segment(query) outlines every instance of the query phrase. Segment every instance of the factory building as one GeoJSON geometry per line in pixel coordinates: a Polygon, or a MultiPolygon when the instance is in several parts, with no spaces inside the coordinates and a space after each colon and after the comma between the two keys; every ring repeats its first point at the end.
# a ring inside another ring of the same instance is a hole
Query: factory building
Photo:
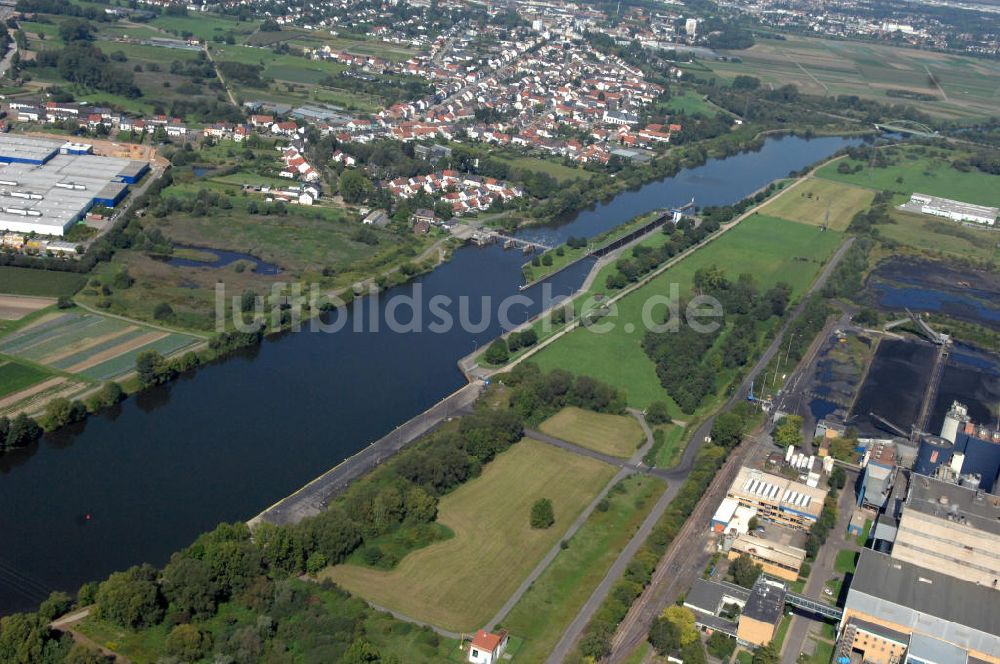
{"type": "Polygon", "coordinates": [[[817,521],[828,491],[782,477],[744,466],[738,473],[727,493],[727,497],[734,499],[742,506],[756,510],[758,518],[798,530],[807,530],[817,521]]]}
{"type": "Polygon", "coordinates": [[[863,549],[845,603],[835,661],[860,661],[884,664],[900,662],[919,664],[976,663],[1000,664],[1000,591],[992,587],[957,578],[937,569],[930,569],[869,549],[863,549]]]}
{"type": "Polygon", "coordinates": [[[149,163],[93,155],[89,145],[5,134],[0,136],[0,231],[60,237],[95,205],[115,207],[127,196],[129,185],[139,181],[149,170],[149,163]]]}
{"type": "Polygon", "coordinates": [[[902,205],[900,209],[941,217],[960,222],[971,222],[986,225],[993,226],[1000,215],[1000,208],[983,206],[917,193],[913,193],[909,202],[902,205]]]}
{"type": "Polygon", "coordinates": [[[922,475],[935,476],[972,488],[980,488],[989,492],[995,492],[1000,471],[1000,431],[977,424],[969,418],[966,406],[956,401],[945,416],[940,436],[925,436],[921,438],[914,470],[922,475]]]}
{"type": "Polygon", "coordinates": [[[744,554],[748,555],[755,563],[761,565],[763,572],[771,576],[791,582],[797,581],[802,565],[806,558],[806,551],[800,548],[748,535],[741,535],[733,541],[729,551],[728,558],[733,560],[744,554]]]}
{"type": "MultiPolygon", "coordinates": [[[[908,493],[901,513],[891,554],[893,558],[931,569],[935,569],[954,577],[992,588],[1000,585],[1000,498],[984,492],[928,477],[915,474],[911,478],[908,493]]],[[[1000,593],[996,598],[1000,604],[1000,593]]]]}

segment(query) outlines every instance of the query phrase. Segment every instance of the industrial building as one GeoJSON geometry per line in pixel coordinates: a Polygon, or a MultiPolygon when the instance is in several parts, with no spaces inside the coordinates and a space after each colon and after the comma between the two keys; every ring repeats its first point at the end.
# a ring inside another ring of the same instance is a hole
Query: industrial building
{"type": "Polygon", "coordinates": [[[930,569],[869,549],[860,552],[858,564],[847,596],[841,621],[837,658],[885,664],[892,662],[910,662],[917,664],[979,663],[1000,664],[1000,591],[991,586],[979,584],[957,578],[937,569],[930,569]]]}
{"type": "Polygon", "coordinates": [[[922,475],[935,476],[972,488],[980,488],[989,492],[995,492],[1000,471],[1000,431],[986,426],[978,425],[969,418],[967,408],[959,402],[954,402],[944,418],[940,437],[927,435],[922,436],[913,469],[922,475]]]}
{"type": "Polygon", "coordinates": [[[761,566],[764,573],[774,577],[793,582],[797,580],[802,566],[806,558],[806,551],[801,548],[748,535],[741,535],[733,541],[729,551],[728,558],[733,560],[744,554],[748,555],[753,561],[761,566]]]}
{"type": "Polygon", "coordinates": [[[734,499],[741,505],[756,510],[758,518],[798,530],[807,530],[817,521],[828,491],[822,489],[748,467],[742,467],[727,492],[727,497],[734,499]]]}
{"type": "Polygon", "coordinates": [[[89,145],[5,134],[0,136],[0,231],[53,236],[61,236],[94,205],[115,206],[128,194],[128,185],[139,181],[149,169],[148,163],[92,155],[89,145]]]}
{"type": "Polygon", "coordinates": [[[971,222],[986,225],[993,226],[1000,215],[1000,208],[983,206],[917,193],[913,193],[909,202],[900,206],[901,210],[921,213],[941,217],[960,222],[971,222]]]}
{"type": "Polygon", "coordinates": [[[743,645],[755,647],[768,643],[773,639],[784,613],[786,593],[784,584],[761,577],[750,590],[731,583],[698,579],[684,598],[684,606],[692,610],[697,625],[708,631],[718,631],[736,638],[743,645]],[[731,611],[739,614],[734,616],[731,611]]]}
{"type": "MultiPolygon", "coordinates": [[[[1000,587],[1000,498],[983,491],[964,487],[929,477],[913,474],[900,517],[891,554],[893,558],[945,573],[951,576],[992,588],[1000,587]]],[[[1000,592],[996,598],[1000,611],[1000,592]]]]}

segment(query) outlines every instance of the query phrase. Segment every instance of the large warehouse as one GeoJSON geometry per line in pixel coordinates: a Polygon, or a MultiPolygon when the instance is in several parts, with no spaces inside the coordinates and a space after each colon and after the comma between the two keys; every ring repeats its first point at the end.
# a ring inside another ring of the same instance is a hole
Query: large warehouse
{"type": "Polygon", "coordinates": [[[60,237],[95,205],[114,207],[127,195],[129,183],[138,182],[150,167],[146,163],[89,154],[89,146],[45,139],[4,134],[0,134],[0,230],[60,237]]]}

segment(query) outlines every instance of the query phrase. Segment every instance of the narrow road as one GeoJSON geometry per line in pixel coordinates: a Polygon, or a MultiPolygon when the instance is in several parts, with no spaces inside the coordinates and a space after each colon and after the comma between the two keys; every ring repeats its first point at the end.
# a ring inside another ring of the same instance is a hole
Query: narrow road
{"type": "MultiPolygon", "coordinates": [[[[713,416],[706,419],[695,431],[689,440],[678,466],[666,475],[672,486],[678,488],[688,476],[696,456],[710,432],[717,414],[727,411],[746,398],[752,382],[767,366],[778,351],[789,326],[803,311],[809,297],[822,288],[855,239],[849,238],[843,242],[824,267],[806,294],[801,298],[764,353],[721,409],[713,416]]],[[[611,662],[619,662],[644,639],[652,620],[675,594],[675,584],[671,583],[663,587],[669,573],[671,582],[676,579],[678,569],[669,572],[674,549],[688,547],[670,547],[658,566],[652,581],[620,626],[613,642],[611,662]]],[[[575,619],[548,660],[552,664],[563,661],[579,638],[587,624],[611,590],[616,577],[609,583],[602,583],[575,619]]],[[[695,518],[704,510],[715,506],[718,489],[714,480],[711,487],[684,528],[695,522],[702,523],[695,518]]],[[[624,569],[645,538],[637,542],[638,534],[615,562],[611,569],[624,569]]],[[[744,459],[735,450],[729,458],[744,459]]],[[[680,536],[673,541],[680,543],[686,541],[680,536]]],[[[689,558],[682,558],[690,561],[692,552],[686,552],[689,558]]],[[[742,447],[754,447],[744,442],[742,447]]],[[[732,468],[728,461],[724,468],[732,468]]],[[[719,472],[716,479],[726,474],[719,472]]]]}
{"type": "MultiPolygon", "coordinates": [[[[653,475],[666,479],[671,476],[669,471],[649,467],[642,463],[645,453],[633,455],[631,459],[626,459],[609,455],[577,445],[561,439],[530,429],[526,429],[524,435],[531,439],[551,445],[572,453],[598,460],[613,466],[626,469],[634,473],[640,473],[653,475]]],[[[640,450],[649,448],[644,445],[640,450]]],[[[653,436],[650,431],[649,440],[653,436]]]]}

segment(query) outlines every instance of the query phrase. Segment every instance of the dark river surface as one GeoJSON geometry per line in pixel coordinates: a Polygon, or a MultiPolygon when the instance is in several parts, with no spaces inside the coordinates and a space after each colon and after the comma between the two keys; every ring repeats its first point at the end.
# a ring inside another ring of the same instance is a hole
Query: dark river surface
{"type": "MultiPolygon", "coordinates": [[[[492,247],[458,249],[451,261],[415,281],[358,304],[366,315],[384,313],[388,297],[422,293],[425,304],[434,295],[469,298],[469,320],[483,323],[475,332],[456,325],[448,332],[393,332],[385,326],[354,333],[353,318],[340,333],[298,332],[265,341],[259,348],[198,371],[174,384],[127,400],[113,414],[92,417],[76,435],[46,438],[34,448],[0,458],[0,613],[31,608],[52,589],[74,590],[81,584],[138,562],[165,563],[169,555],[221,521],[246,520],[465,384],[455,362],[502,331],[495,312],[501,299],[518,293],[524,255],[492,247]]],[[[762,150],[719,160],[628,192],[553,225],[524,231],[523,236],[555,242],[605,231],[638,214],[695,199],[698,206],[733,203],[767,183],[861,141],[832,137],[811,139],[769,138],[762,150]]],[[[569,294],[579,286],[590,266],[587,261],[557,275],[550,285],[554,294],[569,294]]],[[[523,292],[531,302],[511,308],[510,321],[517,325],[540,307],[541,285],[523,292]]],[[[408,320],[404,306],[397,318],[408,320]]],[[[458,319],[458,305],[449,309],[458,319]]]]}

